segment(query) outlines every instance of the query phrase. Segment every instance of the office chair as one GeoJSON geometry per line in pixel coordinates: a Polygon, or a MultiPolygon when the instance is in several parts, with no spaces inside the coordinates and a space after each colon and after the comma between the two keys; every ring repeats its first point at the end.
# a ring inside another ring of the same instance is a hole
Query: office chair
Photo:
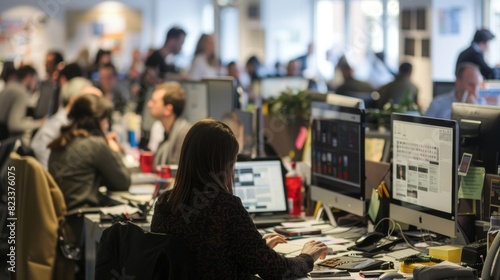
{"type": "Polygon", "coordinates": [[[181,240],[172,235],[146,232],[139,226],[130,222],[125,223],[119,222],[104,231],[101,237],[98,248],[95,270],[95,279],[130,279],[134,278],[141,279],[198,279],[194,273],[194,266],[189,259],[190,254],[183,245],[181,240]]]}
{"type": "Polygon", "coordinates": [[[500,234],[497,234],[491,246],[490,247],[485,260],[481,274],[481,280],[493,280],[500,279],[500,258],[499,254],[500,250],[499,251],[500,245],[500,234]]]}

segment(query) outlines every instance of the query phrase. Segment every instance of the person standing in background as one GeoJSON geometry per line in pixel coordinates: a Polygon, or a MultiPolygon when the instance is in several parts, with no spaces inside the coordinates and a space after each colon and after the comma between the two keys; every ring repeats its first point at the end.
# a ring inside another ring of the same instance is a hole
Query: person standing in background
{"type": "Polygon", "coordinates": [[[195,54],[191,66],[189,73],[190,79],[195,80],[200,80],[204,77],[213,77],[218,75],[218,64],[215,53],[215,38],[213,34],[202,34],[198,41],[195,51],[195,54]]]}
{"type": "Polygon", "coordinates": [[[470,46],[459,54],[456,64],[456,71],[458,71],[458,66],[465,62],[469,62],[474,64],[478,66],[482,75],[484,79],[488,79],[492,78],[493,73],[493,69],[485,62],[484,58],[484,54],[488,51],[489,42],[496,37],[487,29],[478,29],[475,34],[472,42],[470,46]]]}
{"type": "Polygon", "coordinates": [[[179,27],[172,27],[167,33],[165,42],[162,48],[153,51],[147,58],[145,64],[145,72],[142,74],[140,91],[138,93],[137,100],[136,113],[142,115],[147,96],[148,90],[149,90],[156,85],[162,82],[166,75],[170,73],[179,73],[179,69],[174,65],[172,60],[175,55],[179,54],[185,41],[186,33],[184,30],[179,27]]]}

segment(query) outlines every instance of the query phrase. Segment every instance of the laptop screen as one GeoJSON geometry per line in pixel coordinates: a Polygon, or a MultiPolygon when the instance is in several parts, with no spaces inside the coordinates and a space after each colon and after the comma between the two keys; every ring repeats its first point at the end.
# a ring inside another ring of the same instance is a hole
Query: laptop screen
{"type": "Polygon", "coordinates": [[[235,167],[234,194],[242,200],[243,205],[249,213],[261,214],[266,213],[287,212],[285,189],[280,160],[253,160],[247,161],[236,162],[235,167]]]}

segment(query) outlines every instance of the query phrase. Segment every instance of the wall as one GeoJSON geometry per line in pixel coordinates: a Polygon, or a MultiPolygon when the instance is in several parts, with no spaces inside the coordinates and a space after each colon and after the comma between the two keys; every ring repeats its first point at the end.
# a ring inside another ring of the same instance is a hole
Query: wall
{"type": "Polygon", "coordinates": [[[433,80],[442,81],[455,81],[454,72],[457,58],[460,52],[469,46],[476,29],[481,26],[478,14],[481,9],[480,0],[433,0],[432,23],[432,76],[433,80]],[[439,29],[443,27],[443,20],[440,21],[440,12],[456,8],[458,12],[459,29],[457,34],[444,33],[439,29]]]}
{"type": "MultiPolygon", "coordinates": [[[[213,30],[213,26],[206,23],[207,15],[203,13],[203,7],[212,4],[212,0],[195,0],[183,1],[181,6],[178,1],[170,0],[124,0],[119,2],[131,8],[140,10],[142,14],[142,31],[135,39],[130,39],[127,43],[140,48],[143,53],[150,47],[159,48],[165,40],[166,33],[171,26],[176,25],[182,26],[188,34],[181,55],[181,65],[189,65],[197,42],[202,32],[213,30]]],[[[76,46],[78,42],[69,45],[65,37],[66,32],[65,17],[66,10],[75,10],[90,9],[103,2],[98,0],[87,0],[83,1],[71,0],[12,0],[8,1],[0,1],[0,12],[5,13],[17,13],[20,5],[25,13],[41,13],[47,15],[49,21],[44,25],[43,38],[44,43],[38,47],[32,58],[33,62],[43,74],[43,63],[45,53],[51,49],[62,50],[69,61],[75,59],[79,50],[76,46]]],[[[122,62],[123,66],[128,65],[130,60],[128,56],[123,55],[126,60],[122,62]]],[[[80,29],[79,32],[87,32],[80,29]]]]}
{"type": "MultiPolygon", "coordinates": [[[[432,77],[431,73],[432,69],[431,64],[431,59],[427,58],[421,57],[421,50],[419,42],[423,39],[431,37],[431,29],[432,23],[430,14],[432,9],[430,8],[433,0],[422,0],[418,1],[406,0],[400,0],[400,27],[403,15],[403,11],[408,10],[416,11],[416,9],[426,9],[427,29],[425,30],[416,30],[416,18],[413,16],[417,15],[412,13],[411,30],[403,30],[400,28],[400,62],[410,62],[413,66],[412,80],[419,89],[418,101],[421,108],[425,111],[432,100],[432,77]],[[404,50],[405,46],[404,45],[405,38],[413,38],[417,43],[415,45],[415,55],[411,56],[405,55],[404,50]]],[[[431,40],[431,46],[433,43],[431,40]]]]}
{"type": "Polygon", "coordinates": [[[266,60],[266,64],[273,65],[278,60],[286,64],[290,60],[304,54],[307,49],[307,45],[313,40],[313,20],[312,18],[314,5],[314,1],[302,0],[266,0],[261,1],[262,9],[262,24],[265,31],[265,39],[266,45],[265,50],[266,60]]]}

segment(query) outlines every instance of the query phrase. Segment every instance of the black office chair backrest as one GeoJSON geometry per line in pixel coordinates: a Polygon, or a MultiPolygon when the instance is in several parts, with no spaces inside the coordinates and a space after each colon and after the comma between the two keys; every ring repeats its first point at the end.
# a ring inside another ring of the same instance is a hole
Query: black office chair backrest
{"type": "Polygon", "coordinates": [[[135,279],[198,279],[195,274],[195,267],[190,259],[190,255],[180,239],[172,235],[147,232],[137,225],[129,222],[125,223],[116,223],[102,233],[98,249],[95,271],[95,279],[130,279],[128,277],[135,277],[135,279]]]}

